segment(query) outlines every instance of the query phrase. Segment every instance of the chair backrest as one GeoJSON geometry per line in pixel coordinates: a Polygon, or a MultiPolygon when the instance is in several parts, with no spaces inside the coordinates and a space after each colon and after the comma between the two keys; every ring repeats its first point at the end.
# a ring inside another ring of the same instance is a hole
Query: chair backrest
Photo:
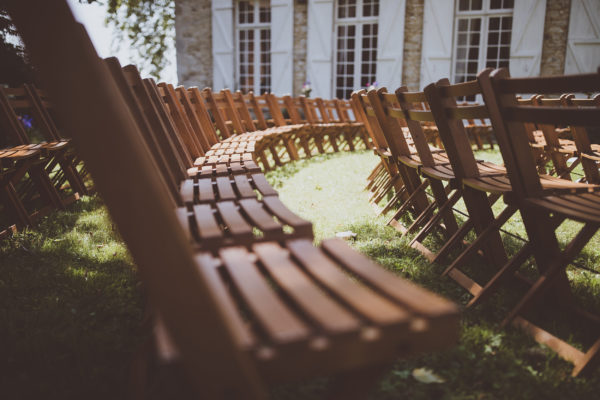
{"type": "Polygon", "coordinates": [[[240,91],[236,91],[233,98],[237,97],[244,101],[248,110],[252,114],[254,124],[258,129],[263,130],[268,128],[268,124],[267,119],[259,102],[257,98],[255,97],[253,92],[249,92],[246,94],[244,94],[240,91]]]}
{"type": "Polygon", "coordinates": [[[600,109],[593,107],[534,106],[518,104],[517,94],[530,94],[534,93],[543,95],[600,91],[600,74],[589,74],[553,77],[511,78],[506,68],[494,70],[487,69],[479,73],[478,77],[484,98],[512,185],[513,191],[518,198],[542,196],[542,189],[534,161],[530,155],[529,144],[524,123],[535,123],[539,129],[554,129],[555,125],[568,125],[576,127],[595,126],[600,125],[600,109]]]}
{"type": "Polygon", "coordinates": [[[209,146],[212,146],[220,141],[214,124],[208,109],[208,107],[204,100],[200,91],[197,87],[193,87],[186,89],[182,86],[178,86],[177,91],[181,99],[185,99],[191,103],[191,108],[195,114],[200,124],[200,128],[209,146]]]}
{"type": "MultiPolygon", "coordinates": [[[[0,101],[3,113],[9,112],[5,116],[11,119],[28,116],[32,118],[32,124],[42,136],[44,140],[52,142],[60,140],[60,135],[48,110],[51,106],[48,100],[42,100],[40,92],[33,84],[25,84],[21,87],[17,88],[0,88],[0,101]]],[[[31,138],[27,133],[20,122],[10,126],[13,132],[8,132],[12,143],[19,144],[25,144],[30,142],[31,138]]]]}
{"type": "Polygon", "coordinates": [[[180,199],[178,193],[178,182],[183,178],[177,169],[177,164],[173,162],[173,157],[169,158],[165,147],[161,146],[161,142],[158,137],[161,134],[154,130],[155,126],[151,125],[136,96],[122,69],[118,59],[114,58],[108,58],[105,62],[128,107],[138,126],[146,144],[157,166],[160,173],[160,177],[164,180],[163,184],[169,188],[173,207],[183,204],[180,199]]]}
{"type": "Polygon", "coordinates": [[[374,111],[369,98],[364,89],[352,93],[351,97],[359,106],[357,107],[360,111],[364,120],[367,131],[376,148],[380,150],[387,150],[389,147],[381,126],[374,111]]]}
{"type": "Polygon", "coordinates": [[[227,106],[224,102],[216,100],[221,96],[215,96],[210,88],[204,88],[200,93],[206,104],[209,112],[216,127],[218,129],[220,138],[223,139],[230,137],[234,134],[233,129],[226,122],[229,117],[225,114],[227,106]]]}
{"type": "Polygon", "coordinates": [[[159,83],[157,89],[170,113],[172,119],[183,142],[193,158],[201,157],[205,153],[200,142],[194,132],[191,123],[187,117],[172,85],[164,83],[159,83]]]}
{"type": "Polygon", "coordinates": [[[400,107],[396,96],[392,93],[388,93],[386,87],[375,90],[370,90],[367,95],[363,95],[363,100],[367,117],[374,116],[377,120],[392,155],[396,157],[407,156],[411,155],[411,150],[406,140],[404,132],[402,128],[406,126],[404,118],[404,112],[400,107]]]}
{"type": "Polygon", "coordinates": [[[264,93],[264,97],[270,113],[276,126],[282,126],[289,125],[291,122],[289,118],[289,111],[288,111],[283,97],[279,97],[271,93],[264,93]],[[285,114],[288,114],[287,119],[285,114]]]}
{"type": "Polygon", "coordinates": [[[428,85],[424,90],[430,109],[433,114],[440,136],[456,177],[461,179],[466,177],[470,178],[479,176],[479,170],[476,161],[463,120],[485,119],[489,117],[485,105],[469,104],[458,105],[457,98],[475,96],[482,94],[477,80],[451,85],[448,79],[442,79],[435,83],[428,85]]]}
{"type": "Polygon", "coordinates": [[[0,86],[0,127],[3,132],[4,140],[7,144],[14,145],[29,144],[29,138],[16,112],[19,108],[28,108],[28,102],[20,98],[16,98],[17,94],[23,96],[24,92],[24,88],[4,88],[0,86]]]}
{"type": "MultiPolygon", "coordinates": [[[[599,154],[593,151],[591,142],[588,135],[588,129],[585,127],[574,127],[570,127],[570,132],[575,142],[588,183],[600,184],[600,172],[597,165],[599,154]]],[[[577,98],[572,94],[571,94],[561,96],[562,105],[568,107],[593,107],[600,108],[600,93],[591,98],[577,98]]]]}
{"type": "Polygon", "coordinates": [[[196,258],[171,205],[166,188],[157,177],[158,171],[135,120],[106,66],[98,57],[84,28],[76,22],[66,1],[7,2],[8,10],[49,93],[53,98],[67,130],[71,133],[117,226],[139,268],[152,304],[159,310],[176,347],[180,350],[191,379],[210,398],[221,397],[218,387],[241,388],[243,394],[250,398],[265,398],[265,393],[247,355],[240,350],[239,341],[223,307],[209,283],[214,266],[200,257],[196,258]],[[112,154],[109,161],[105,154],[112,154]],[[32,5],[37,10],[31,13],[32,5]]]}
{"type": "Polygon", "coordinates": [[[399,104],[404,113],[407,125],[415,147],[420,158],[422,165],[426,167],[435,165],[435,161],[423,130],[422,125],[429,124],[435,124],[435,120],[432,113],[429,109],[426,96],[424,92],[408,92],[408,88],[404,86],[397,89],[395,93],[399,104]]]}

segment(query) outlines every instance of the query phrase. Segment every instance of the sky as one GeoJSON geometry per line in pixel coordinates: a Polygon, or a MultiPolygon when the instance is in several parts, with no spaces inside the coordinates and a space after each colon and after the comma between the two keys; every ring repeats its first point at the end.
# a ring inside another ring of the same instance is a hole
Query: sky
{"type": "MultiPolygon", "coordinates": [[[[68,0],[75,17],[84,25],[95,47],[98,54],[103,58],[113,56],[118,57],[121,65],[126,65],[134,62],[132,55],[126,43],[121,44],[120,52],[116,53],[111,50],[111,45],[114,33],[112,28],[105,26],[104,22],[106,15],[105,7],[96,3],[88,4],[82,4],[77,0],[68,0]]],[[[175,56],[174,48],[170,53],[169,57],[172,61],[162,73],[161,80],[173,84],[177,84],[177,80],[175,56]]]]}

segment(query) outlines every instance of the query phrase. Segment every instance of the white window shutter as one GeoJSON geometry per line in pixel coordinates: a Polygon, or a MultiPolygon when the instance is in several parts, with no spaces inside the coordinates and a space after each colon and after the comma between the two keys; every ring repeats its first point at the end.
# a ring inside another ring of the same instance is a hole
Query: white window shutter
{"type": "Polygon", "coordinates": [[[452,64],[454,7],[454,1],[442,0],[425,0],[424,7],[423,37],[422,46],[422,57],[420,79],[420,84],[421,88],[442,78],[447,78],[451,79],[452,64]]]}
{"type": "Polygon", "coordinates": [[[509,68],[511,76],[518,77],[527,77],[539,75],[540,71],[544,28],[546,8],[546,0],[519,0],[514,2],[513,18],[510,53],[509,68]]]}
{"type": "Polygon", "coordinates": [[[404,42],[405,0],[380,0],[378,35],[377,62],[377,81],[380,87],[386,87],[390,89],[399,87],[402,83],[402,66],[404,42]]]}
{"type": "Polygon", "coordinates": [[[311,83],[312,92],[310,97],[323,97],[328,98],[332,97],[332,85],[333,37],[333,24],[334,0],[309,0],[308,7],[307,59],[307,78],[311,83]]]}
{"type": "Polygon", "coordinates": [[[600,7],[597,0],[571,0],[571,6],[568,37],[567,42],[567,48],[564,74],[571,74],[595,72],[600,65],[600,7]]]}
{"type": "Polygon", "coordinates": [[[271,0],[271,83],[271,91],[278,95],[291,94],[293,82],[293,56],[292,52],[293,46],[293,28],[294,24],[293,15],[293,0],[271,0]]]}
{"type": "Polygon", "coordinates": [[[233,16],[233,4],[232,0],[212,0],[212,41],[213,69],[213,90],[219,90],[226,88],[234,89],[234,48],[233,25],[234,21],[233,16]]]}

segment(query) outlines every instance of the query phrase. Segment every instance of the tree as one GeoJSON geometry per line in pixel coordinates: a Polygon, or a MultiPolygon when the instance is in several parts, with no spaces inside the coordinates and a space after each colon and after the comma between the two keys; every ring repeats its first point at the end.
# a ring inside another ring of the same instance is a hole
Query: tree
{"type": "Polygon", "coordinates": [[[129,40],[140,64],[138,67],[143,71],[159,78],[161,71],[167,66],[166,52],[174,40],[175,30],[175,0],[85,0],[89,3],[97,2],[107,5],[107,23],[117,28],[117,44],[125,38],[129,40]]]}
{"type": "Polygon", "coordinates": [[[0,84],[7,84],[11,86],[16,86],[26,82],[30,82],[34,81],[34,76],[33,71],[24,48],[18,38],[18,34],[7,13],[2,5],[2,1],[0,0],[0,84]]]}
{"type": "MultiPolygon", "coordinates": [[[[175,11],[175,5],[174,0],[77,0],[81,3],[98,3],[107,7],[107,14],[106,23],[116,28],[117,37],[113,39],[115,43],[122,43],[125,38],[129,41],[136,57],[136,61],[140,70],[157,78],[168,63],[166,52],[174,39],[175,11]]],[[[7,83],[11,86],[33,81],[33,72],[28,60],[25,50],[18,40],[18,33],[12,24],[3,4],[5,0],[0,0],[0,83],[7,83]]]]}

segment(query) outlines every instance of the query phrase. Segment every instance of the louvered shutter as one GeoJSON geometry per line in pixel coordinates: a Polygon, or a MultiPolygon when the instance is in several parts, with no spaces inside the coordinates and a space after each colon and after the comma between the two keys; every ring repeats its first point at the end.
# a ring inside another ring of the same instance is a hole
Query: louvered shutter
{"type": "Polygon", "coordinates": [[[380,87],[395,88],[401,85],[402,75],[402,66],[404,43],[405,0],[380,0],[380,8],[378,34],[377,63],[377,81],[380,87]]]}
{"type": "Polygon", "coordinates": [[[565,66],[564,74],[571,74],[593,72],[600,66],[600,6],[596,0],[571,0],[571,6],[569,28],[565,66]]]}
{"type": "Polygon", "coordinates": [[[539,75],[540,71],[544,27],[546,7],[546,0],[519,0],[514,2],[513,21],[510,52],[509,69],[511,76],[516,77],[526,77],[539,75]]]}
{"type": "Polygon", "coordinates": [[[454,1],[425,0],[424,7],[422,58],[421,66],[420,83],[421,88],[442,78],[449,78],[452,70],[452,47],[454,12],[454,1]]]}
{"type": "Polygon", "coordinates": [[[277,95],[290,94],[292,91],[293,77],[293,55],[292,51],[293,47],[293,0],[271,0],[271,78],[272,86],[271,91],[277,95]]]}
{"type": "Polygon", "coordinates": [[[311,83],[312,90],[311,97],[315,96],[328,98],[332,96],[332,70],[333,50],[332,46],[333,42],[333,22],[334,0],[309,0],[308,7],[307,57],[307,78],[311,83]]]}
{"type": "Polygon", "coordinates": [[[232,0],[212,0],[212,44],[213,66],[213,89],[217,91],[226,88],[234,89],[234,46],[233,25],[234,21],[233,16],[233,4],[232,0]]]}

